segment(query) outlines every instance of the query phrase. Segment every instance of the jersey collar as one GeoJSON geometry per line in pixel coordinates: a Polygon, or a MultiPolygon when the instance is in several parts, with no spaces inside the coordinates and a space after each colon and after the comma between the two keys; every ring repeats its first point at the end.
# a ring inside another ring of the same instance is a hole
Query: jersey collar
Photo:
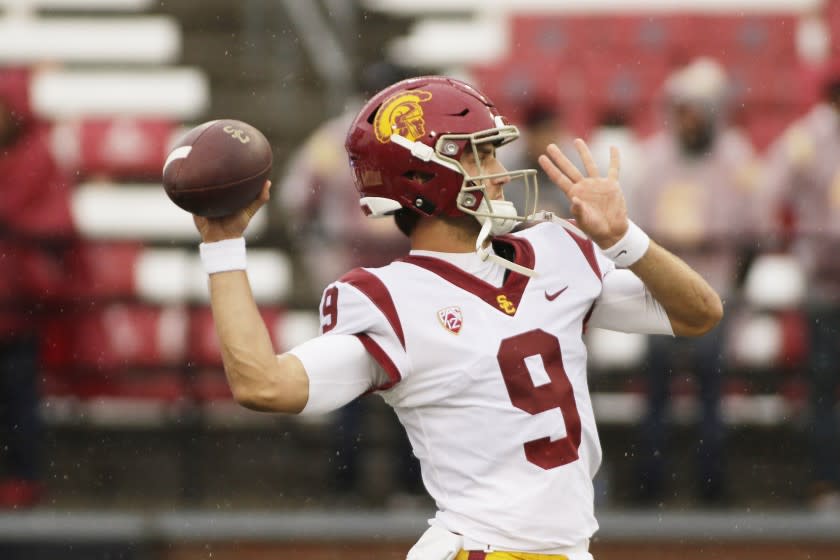
{"type": "MultiPolygon", "coordinates": [[[[493,308],[506,315],[511,316],[515,315],[530,278],[524,275],[514,272],[509,273],[500,287],[496,287],[489,283],[482,280],[451,263],[441,259],[429,256],[411,254],[398,260],[430,271],[452,284],[480,298],[493,308]]],[[[510,246],[514,253],[513,262],[533,270],[535,257],[532,245],[525,239],[510,234],[493,238],[494,245],[510,246]]]]}

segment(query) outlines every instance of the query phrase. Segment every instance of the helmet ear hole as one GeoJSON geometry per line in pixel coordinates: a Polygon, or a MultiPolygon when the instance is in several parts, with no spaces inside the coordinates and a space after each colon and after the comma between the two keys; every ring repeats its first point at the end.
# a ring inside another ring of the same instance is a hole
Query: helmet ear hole
{"type": "Polygon", "coordinates": [[[432,173],[425,172],[417,170],[410,170],[403,174],[404,177],[410,181],[415,182],[419,184],[424,184],[434,179],[435,175],[432,173]]]}
{"type": "Polygon", "coordinates": [[[367,120],[368,124],[373,125],[374,122],[378,111],[381,106],[381,104],[379,104],[370,112],[366,120],[367,120]]]}

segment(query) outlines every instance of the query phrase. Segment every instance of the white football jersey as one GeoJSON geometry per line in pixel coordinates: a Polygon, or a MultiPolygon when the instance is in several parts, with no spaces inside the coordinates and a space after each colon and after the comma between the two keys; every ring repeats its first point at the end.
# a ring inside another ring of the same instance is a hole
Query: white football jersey
{"type": "Polygon", "coordinates": [[[438,509],[435,523],[451,531],[502,550],[539,551],[579,545],[595,533],[592,478],[600,465],[601,453],[586,377],[587,352],[582,336],[586,321],[602,288],[602,276],[614,265],[594,249],[593,243],[561,224],[546,222],[495,240],[515,249],[515,262],[538,272],[534,279],[512,272],[498,289],[439,258],[411,255],[378,269],[355,269],[327,288],[320,306],[324,333],[356,334],[391,380],[379,390],[403,423],[421,465],[424,482],[438,509]]]}

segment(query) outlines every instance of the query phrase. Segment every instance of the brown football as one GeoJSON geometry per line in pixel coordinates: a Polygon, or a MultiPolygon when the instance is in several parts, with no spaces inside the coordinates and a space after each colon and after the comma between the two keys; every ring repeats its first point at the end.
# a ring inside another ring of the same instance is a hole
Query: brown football
{"type": "Polygon", "coordinates": [[[163,168],[162,180],[166,193],[175,204],[188,212],[205,217],[219,217],[234,213],[244,208],[257,198],[271,171],[273,157],[270,143],[258,129],[242,121],[227,119],[206,122],[193,128],[178,141],[169,154],[163,168]]]}

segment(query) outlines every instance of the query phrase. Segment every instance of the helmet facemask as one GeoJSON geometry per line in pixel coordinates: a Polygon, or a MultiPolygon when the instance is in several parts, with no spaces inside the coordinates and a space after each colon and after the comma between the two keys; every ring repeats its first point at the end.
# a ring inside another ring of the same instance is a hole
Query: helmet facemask
{"type": "Polygon", "coordinates": [[[514,126],[504,124],[501,118],[497,117],[498,127],[469,134],[444,134],[437,142],[435,148],[436,155],[451,166],[455,166],[464,177],[456,202],[456,207],[463,213],[474,216],[482,225],[490,221],[490,235],[498,235],[510,232],[518,222],[528,220],[536,211],[538,200],[537,170],[531,169],[524,169],[494,173],[486,173],[482,167],[480,145],[490,144],[497,148],[519,138],[519,130],[514,126]],[[503,188],[519,187],[525,189],[525,202],[521,214],[511,201],[503,199],[492,200],[486,193],[486,185],[501,178],[508,178],[509,182],[503,188]],[[461,152],[462,145],[471,150],[478,169],[477,175],[469,175],[459,160],[451,157],[461,152]]]}

